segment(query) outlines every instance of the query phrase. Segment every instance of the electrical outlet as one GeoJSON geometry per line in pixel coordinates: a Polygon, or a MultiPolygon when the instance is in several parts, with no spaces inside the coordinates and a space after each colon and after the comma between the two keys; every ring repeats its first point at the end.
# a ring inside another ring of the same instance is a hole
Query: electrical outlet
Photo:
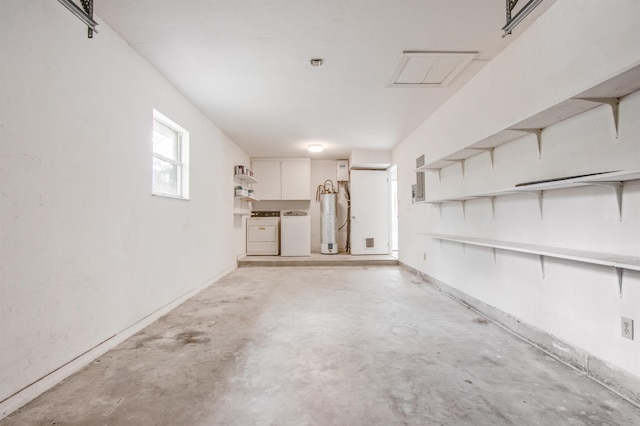
{"type": "Polygon", "coordinates": [[[621,322],[621,336],[629,339],[632,340],[634,339],[633,324],[633,319],[622,317],[621,322]]]}

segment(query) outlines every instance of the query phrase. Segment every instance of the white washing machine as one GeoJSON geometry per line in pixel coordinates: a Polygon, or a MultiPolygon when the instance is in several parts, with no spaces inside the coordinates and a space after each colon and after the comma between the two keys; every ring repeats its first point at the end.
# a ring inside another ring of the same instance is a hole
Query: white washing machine
{"type": "Polygon", "coordinates": [[[281,256],[310,256],[310,217],[307,211],[301,211],[294,210],[290,211],[281,211],[281,256]]]}
{"type": "Polygon", "coordinates": [[[246,255],[278,255],[280,247],[279,234],[280,217],[279,216],[280,212],[254,212],[251,217],[247,220],[247,230],[246,255]]]}

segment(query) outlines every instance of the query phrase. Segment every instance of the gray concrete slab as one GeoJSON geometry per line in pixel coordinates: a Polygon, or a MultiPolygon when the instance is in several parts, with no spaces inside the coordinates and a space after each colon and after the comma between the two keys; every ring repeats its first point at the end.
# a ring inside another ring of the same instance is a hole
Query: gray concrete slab
{"type": "Polygon", "coordinates": [[[4,420],[0,425],[354,425],[499,425],[514,424],[539,425],[640,425],[640,410],[593,381],[491,323],[400,267],[378,266],[346,267],[322,267],[240,268],[4,420]]]}

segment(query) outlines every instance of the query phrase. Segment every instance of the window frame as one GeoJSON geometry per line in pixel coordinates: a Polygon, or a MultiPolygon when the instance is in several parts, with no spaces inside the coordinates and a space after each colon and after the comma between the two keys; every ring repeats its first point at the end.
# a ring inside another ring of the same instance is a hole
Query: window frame
{"type": "Polygon", "coordinates": [[[177,137],[177,159],[171,159],[159,153],[157,153],[153,145],[153,135],[151,139],[152,159],[152,186],[151,191],[151,195],[184,200],[189,200],[189,132],[170,118],[153,108],[152,136],[154,131],[155,121],[175,132],[177,137]],[[175,165],[177,172],[177,194],[168,193],[157,191],[154,187],[155,172],[153,169],[153,161],[156,159],[175,165]]]}

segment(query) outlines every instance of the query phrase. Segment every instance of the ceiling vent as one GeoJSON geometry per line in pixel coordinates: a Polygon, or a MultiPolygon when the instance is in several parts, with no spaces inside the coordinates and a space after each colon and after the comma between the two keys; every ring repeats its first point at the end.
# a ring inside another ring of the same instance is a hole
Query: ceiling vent
{"type": "Polygon", "coordinates": [[[396,87],[446,87],[466,68],[477,55],[477,52],[435,52],[405,51],[400,59],[391,79],[391,86],[396,87]]]}

